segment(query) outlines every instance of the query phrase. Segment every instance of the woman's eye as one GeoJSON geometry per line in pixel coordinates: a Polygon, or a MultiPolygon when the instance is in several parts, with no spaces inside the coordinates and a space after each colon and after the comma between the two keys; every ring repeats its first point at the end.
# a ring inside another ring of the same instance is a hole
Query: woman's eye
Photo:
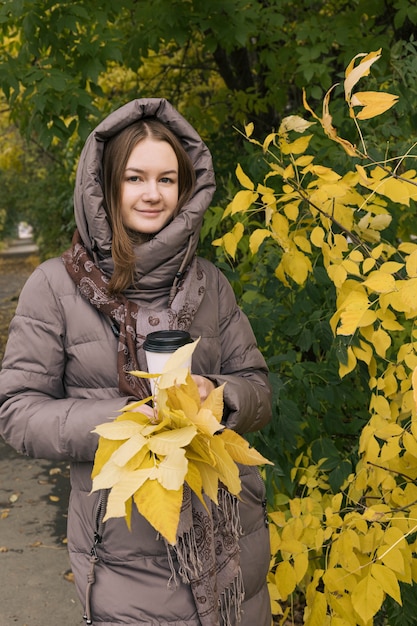
{"type": "Polygon", "coordinates": [[[139,176],[131,176],[127,178],[128,182],[136,183],[136,182],[140,181],[140,180],[139,176]]]}
{"type": "Polygon", "coordinates": [[[171,183],[174,181],[170,178],[168,177],[164,177],[160,179],[162,183],[167,184],[171,183]]]}

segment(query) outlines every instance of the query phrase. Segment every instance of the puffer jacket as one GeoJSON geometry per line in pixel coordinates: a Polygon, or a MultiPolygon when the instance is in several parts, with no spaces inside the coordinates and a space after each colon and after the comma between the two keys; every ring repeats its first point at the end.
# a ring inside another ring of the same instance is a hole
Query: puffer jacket
{"type": "MultiPolygon", "coordinates": [[[[81,296],[60,259],[51,259],[38,266],[23,288],[12,323],[0,374],[0,435],[19,452],[38,458],[69,460],[71,464],[71,493],[68,518],[68,546],[80,600],[84,604],[96,523],[101,514],[102,494],[91,494],[91,470],[98,439],[91,431],[104,421],[114,419],[131,398],[121,396],[118,389],[117,360],[117,340],[108,321],[81,296]]],[[[112,270],[111,233],[104,209],[101,182],[101,163],[104,141],[124,127],[144,116],[155,116],[168,124],[181,139],[193,162],[198,177],[194,196],[170,224],[138,249],[137,286],[125,294],[145,309],[160,310],[166,307],[176,273],[194,259],[203,216],[213,195],[214,183],[210,153],[193,128],[163,99],[135,100],[108,116],[90,136],[80,157],[74,199],[76,222],[83,241],[98,265],[109,274],[112,270]]],[[[178,577],[176,585],[171,583],[171,555],[148,522],[134,509],[130,532],[123,519],[109,519],[104,525],[101,543],[96,546],[98,559],[91,595],[93,623],[97,625],[200,626],[190,587],[178,577]]],[[[193,355],[192,372],[209,377],[216,384],[226,383],[224,392],[226,425],[242,434],[262,428],[271,418],[270,391],[265,363],[258,349],[248,320],[238,307],[231,287],[220,271],[208,261],[200,259],[199,263],[206,275],[206,291],[189,329],[193,338],[202,337],[193,355]]],[[[242,467],[242,499],[239,505],[242,528],[241,563],[245,592],[241,626],[271,626],[270,604],[265,580],[269,564],[269,542],[265,516],[265,489],[257,468],[242,467]]],[[[139,365],[146,367],[143,354],[138,354],[139,365]]]]}

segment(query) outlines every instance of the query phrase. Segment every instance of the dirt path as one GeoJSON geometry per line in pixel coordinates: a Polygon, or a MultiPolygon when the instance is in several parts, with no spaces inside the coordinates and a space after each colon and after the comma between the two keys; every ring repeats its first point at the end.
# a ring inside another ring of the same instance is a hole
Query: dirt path
{"type": "MultiPolygon", "coordinates": [[[[66,548],[66,514],[69,490],[69,471],[66,463],[53,463],[42,460],[36,460],[20,456],[0,439],[0,625],[35,626],[77,626],[83,624],[81,608],[76,595],[66,548]]],[[[38,262],[36,257],[12,257],[0,260],[0,359],[3,356],[9,323],[15,309],[21,288],[38,262]]]]}

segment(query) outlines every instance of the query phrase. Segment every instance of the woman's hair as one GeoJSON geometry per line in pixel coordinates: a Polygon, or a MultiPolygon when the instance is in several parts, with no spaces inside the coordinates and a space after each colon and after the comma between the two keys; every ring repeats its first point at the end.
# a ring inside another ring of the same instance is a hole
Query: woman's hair
{"type": "Polygon", "coordinates": [[[112,230],[112,255],[114,263],[114,271],[109,284],[109,290],[113,293],[120,293],[134,283],[135,267],[135,258],[133,244],[150,238],[146,235],[142,236],[127,229],[123,223],[120,207],[122,185],[125,175],[126,166],[132,151],[139,142],[147,138],[167,142],[173,149],[178,161],[178,203],[175,216],[189,199],[195,186],[195,173],[190,159],[179,139],[166,125],[154,118],[145,118],[127,127],[106,142],[103,159],[103,170],[104,192],[106,207],[112,230]]]}

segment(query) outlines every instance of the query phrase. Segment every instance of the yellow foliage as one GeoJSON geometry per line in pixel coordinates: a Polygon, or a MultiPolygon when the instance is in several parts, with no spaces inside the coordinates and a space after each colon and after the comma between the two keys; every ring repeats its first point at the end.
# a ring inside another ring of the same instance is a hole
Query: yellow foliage
{"type": "MultiPolygon", "coordinates": [[[[330,112],[330,101],[336,92],[334,84],[324,96],[320,115],[312,110],[303,89],[304,108],[331,141],[336,142],[355,161],[343,176],[329,165],[322,164],[312,150],[310,123],[295,115],[284,118],[277,132],[270,133],[259,147],[270,168],[261,182],[251,181],[238,167],[236,174],[241,188],[225,211],[225,216],[244,215],[259,209],[263,221],[253,229],[247,224],[250,253],[262,255],[262,243],[268,238],[268,247],[276,245],[279,259],[274,274],[286,287],[303,286],[310,277],[319,254],[336,296],[336,308],[330,320],[331,330],[346,348],[338,373],[343,378],[360,364],[367,373],[370,393],[369,418],[360,435],[357,467],[338,494],[331,494],[323,460],[315,464],[310,450],[297,456],[290,477],[297,486],[297,498],[276,493],[270,510],[271,566],[268,581],[274,614],[287,617],[280,603],[289,602],[292,593],[299,592],[305,595],[304,625],[313,626],[371,626],[387,595],[401,605],[400,583],[417,583],[417,544],[413,536],[417,529],[417,244],[403,240],[396,248],[384,241],[385,232],[392,222],[392,205],[396,206],[399,215],[417,199],[417,171],[407,167],[406,157],[375,163],[368,155],[359,122],[384,113],[397,102],[397,96],[379,91],[356,90],[359,81],[366,77],[381,55],[381,50],[356,55],[345,70],[344,95],[351,123],[359,132],[361,149],[339,135],[330,112]]],[[[238,223],[217,243],[234,259],[244,228],[238,223]]],[[[253,132],[253,124],[244,128],[248,138],[253,132]]],[[[214,497],[217,478],[212,478],[211,492],[214,497]]],[[[113,468],[109,473],[114,481],[118,474],[113,468]]],[[[224,440],[235,435],[223,430],[224,440]]],[[[229,453],[237,463],[238,458],[230,447],[229,453]]]]}

